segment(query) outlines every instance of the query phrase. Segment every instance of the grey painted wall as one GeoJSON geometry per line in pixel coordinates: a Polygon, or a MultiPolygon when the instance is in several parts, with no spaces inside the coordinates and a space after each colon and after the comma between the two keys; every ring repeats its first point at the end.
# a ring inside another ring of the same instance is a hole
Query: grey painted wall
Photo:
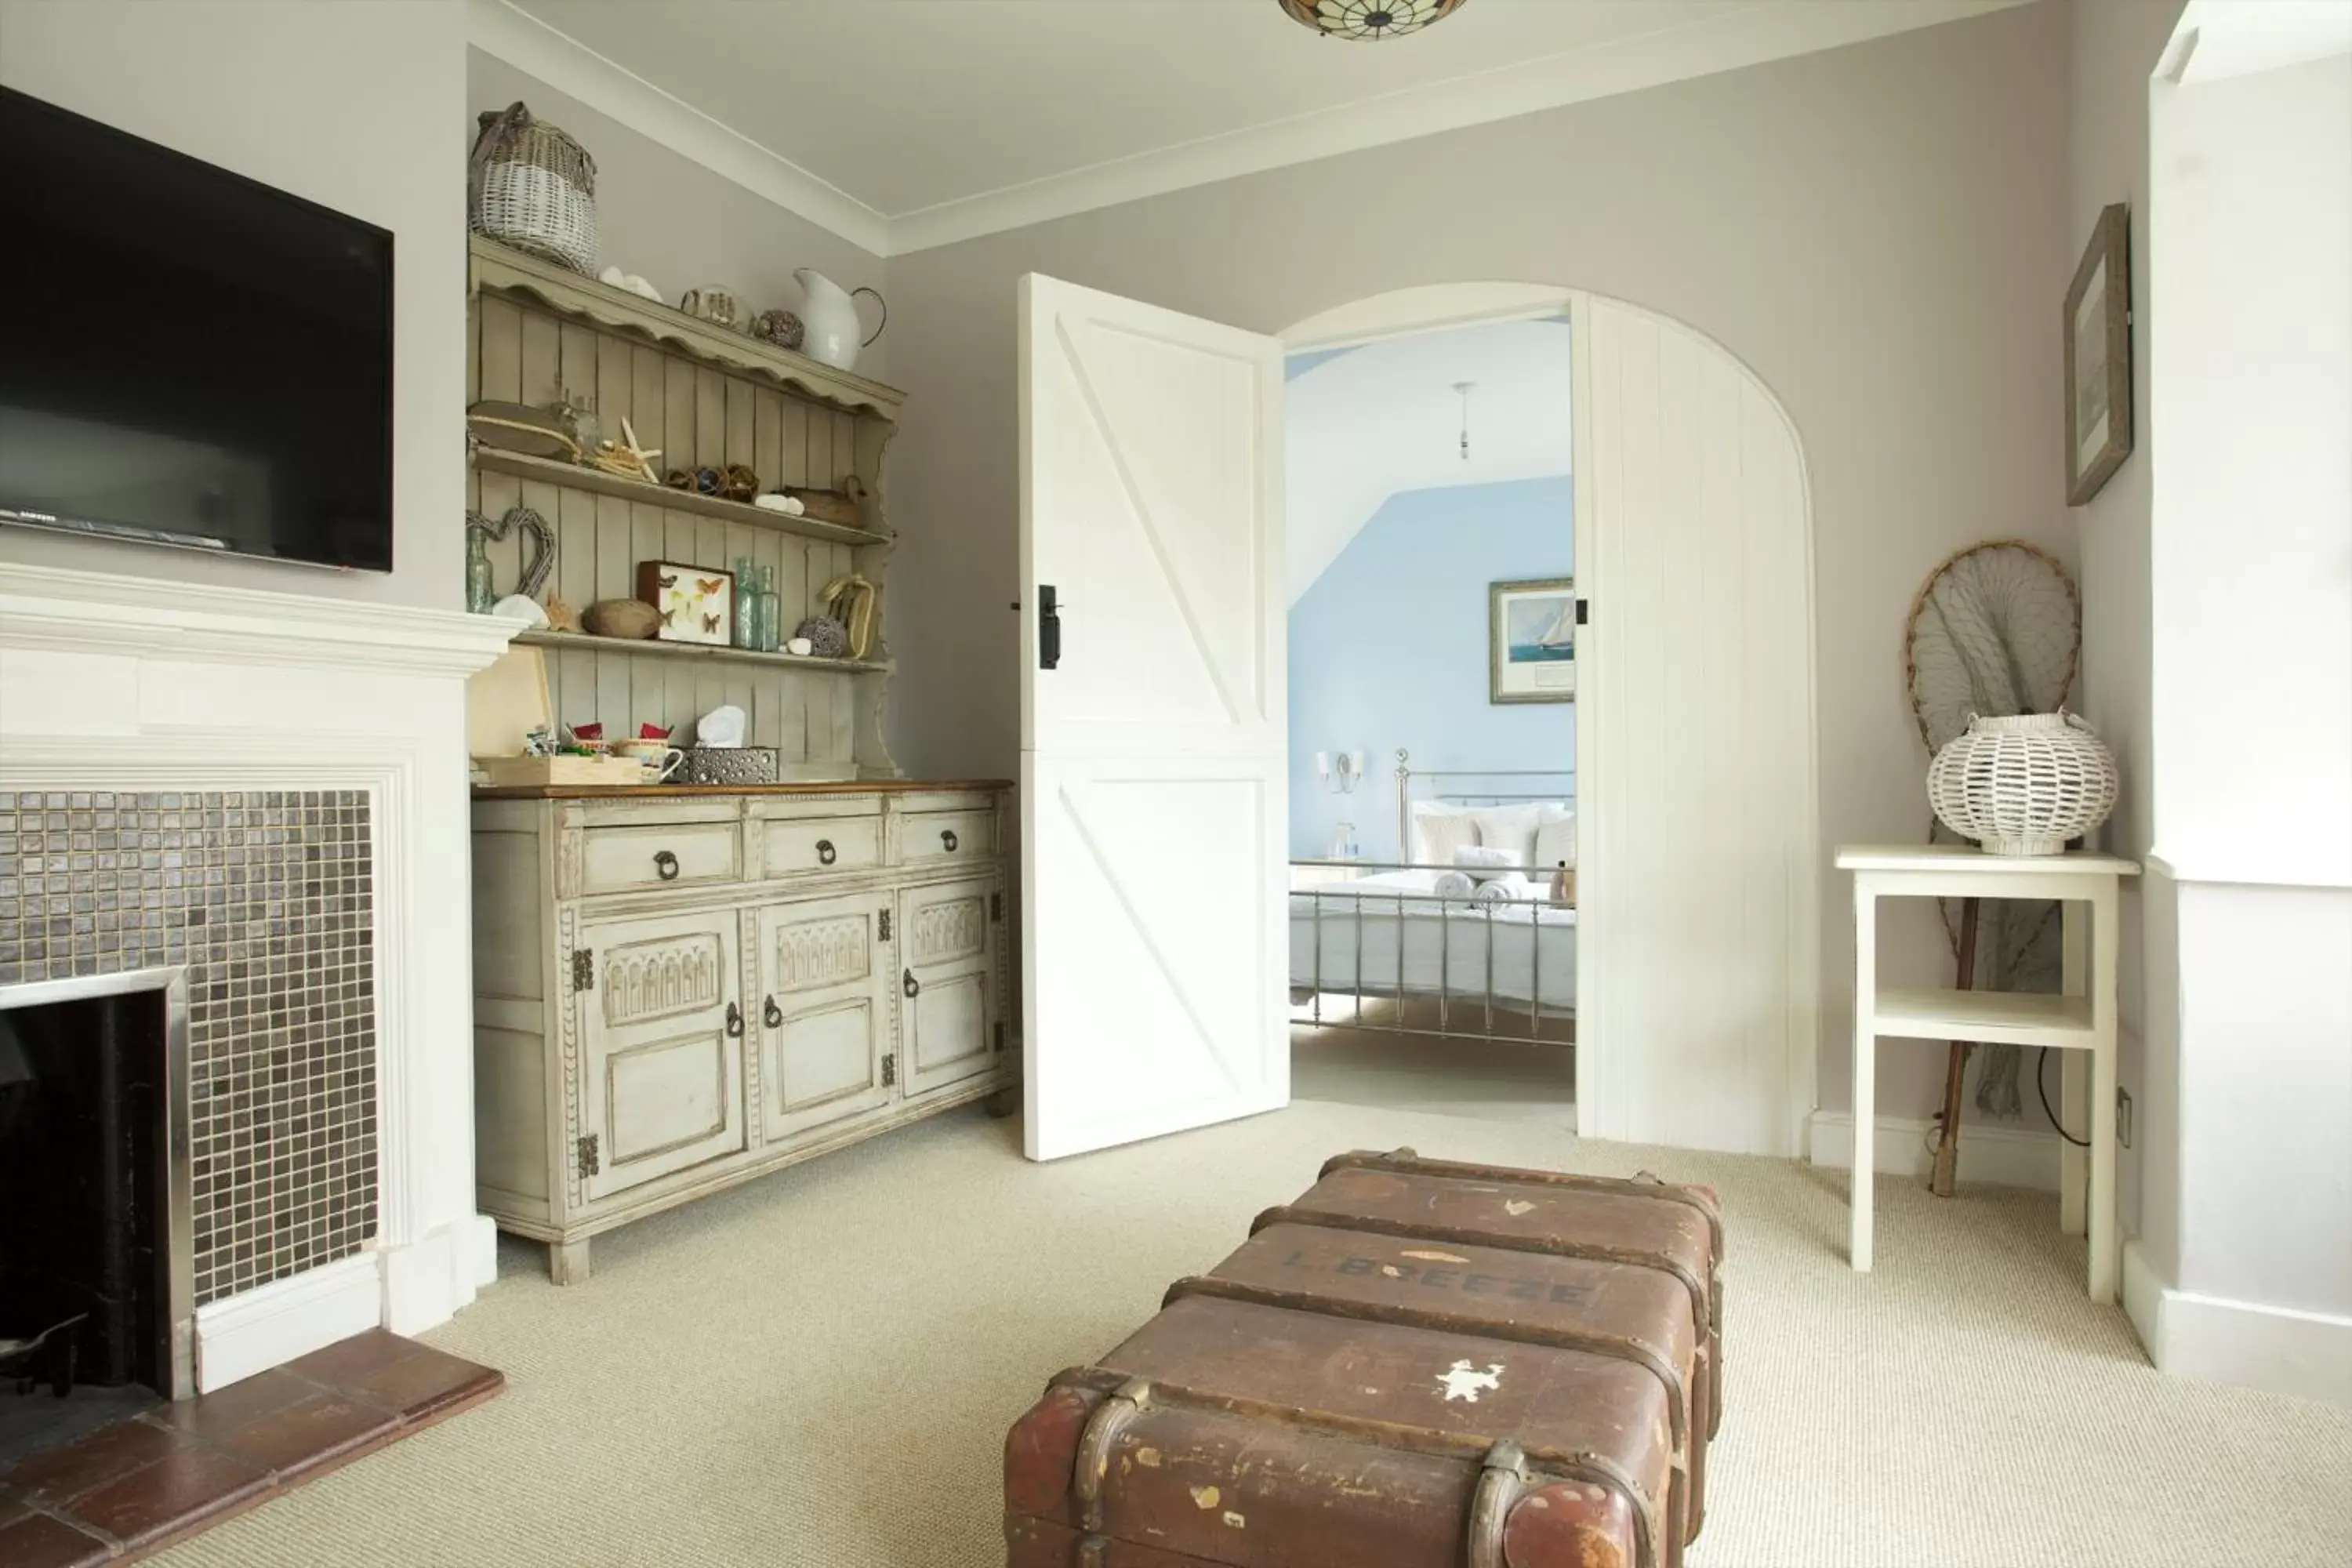
{"type": "MultiPolygon", "coordinates": [[[[1502,279],[1585,288],[1668,313],[1709,334],[1750,364],[1792,414],[1809,459],[1814,508],[1822,842],[1923,838],[1925,764],[1900,682],[1902,615],[1921,579],[1949,551],[1990,535],[2022,534],[2073,558],[2073,529],[2062,507],[2059,304],[2073,259],[2066,243],[2066,11],[2039,5],[1860,45],[1250,176],[891,259],[895,363],[912,397],[891,473],[893,519],[911,540],[894,570],[892,640],[900,660],[894,753],[920,773],[1008,774],[1017,763],[1015,282],[1031,269],[1269,333],[1349,300],[1416,284],[1502,279]]],[[[1847,1105],[1852,950],[1848,900],[1824,885],[1822,1103],[1847,1105]]],[[[1929,910],[1903,910],[1880,938],[1890,983],[1948,983],[1949,953],[1929,910]]],[[[1924,1116],[1934,1100],[1940,1055],[1889,1043],[1879,1073],[1882,1114],[1924,1116]]]]}

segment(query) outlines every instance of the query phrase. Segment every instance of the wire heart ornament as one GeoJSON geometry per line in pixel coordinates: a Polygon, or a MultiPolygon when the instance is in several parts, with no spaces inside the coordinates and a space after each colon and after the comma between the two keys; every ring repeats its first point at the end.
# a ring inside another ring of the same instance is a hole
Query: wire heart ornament
{"type": "Polygon", "coordinates": [[[530,508],[517,505],[493,521],[481,512],[467,510],[466,526],[469,532],[478,532],[492,542],[502,542],[518,527],[535,548],[527,557],[515,593],[536,600],[554,564],[555,542],[552,530],[541,514],[530,508]]]}

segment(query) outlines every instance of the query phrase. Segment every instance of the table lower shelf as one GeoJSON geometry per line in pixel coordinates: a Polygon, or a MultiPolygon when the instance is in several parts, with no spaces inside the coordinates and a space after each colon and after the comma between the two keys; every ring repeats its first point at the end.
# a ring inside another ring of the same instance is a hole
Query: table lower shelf
{"type": "Polygon", "coordinates": [[[1884,1036],[2084,1049],[2094,1045],[2095,1028],[2090,1000],[2080,996],[1931,988],[1887,988],[1877,992],[1874,1015],[1874,1033],[1884,1036]]]}

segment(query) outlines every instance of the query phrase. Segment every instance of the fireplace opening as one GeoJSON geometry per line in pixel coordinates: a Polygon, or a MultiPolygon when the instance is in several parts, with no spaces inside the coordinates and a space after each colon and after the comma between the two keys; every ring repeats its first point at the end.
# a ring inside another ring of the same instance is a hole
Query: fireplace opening
{"type": "Polygon", "coordinates": [[[185,1179],[174,1172],[184,1140],[184,1114],[174,1125],[174,1091],[185,1068],[184,984],[173,970],[0,987],[0,1467],[189,1389],[187,1302],[185,1179]]]}

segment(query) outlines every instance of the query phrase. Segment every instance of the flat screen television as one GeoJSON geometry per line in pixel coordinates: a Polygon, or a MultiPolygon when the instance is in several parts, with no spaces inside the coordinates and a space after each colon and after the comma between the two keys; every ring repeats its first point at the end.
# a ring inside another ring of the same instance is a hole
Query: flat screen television
{"type": "Polygon", "coordinates": [[[392,236],[380,228],[12,90],[0,88],[0,522],[347,568],[392,569],[392,236]]]}

